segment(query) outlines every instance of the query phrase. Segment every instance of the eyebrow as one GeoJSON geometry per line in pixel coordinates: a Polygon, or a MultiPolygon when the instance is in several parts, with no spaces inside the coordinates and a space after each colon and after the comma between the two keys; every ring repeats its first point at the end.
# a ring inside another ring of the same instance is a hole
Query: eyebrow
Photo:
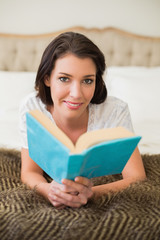
{"type": "MultiPolygon", "coordinates": [[[[94,74],[90,74],[83,76],[84,77],[96,77],[96,75],[94,74]]],[[[59,74],[63,74],[67,76],[71,77],[73,76],[67,73],[61,72],[59,72],[59,74]]]]}

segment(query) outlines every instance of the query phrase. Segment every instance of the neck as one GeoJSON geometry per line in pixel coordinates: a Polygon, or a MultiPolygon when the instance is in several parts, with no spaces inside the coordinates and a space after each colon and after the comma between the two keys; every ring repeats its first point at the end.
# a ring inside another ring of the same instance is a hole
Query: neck
{"type": "Polygon", "coordinates": [[[76,142],[80,135],[81,135],[87,131],[88,124],[88,120],[89,114],[88,109],[86,109],[86,112],[82,113],[84,114],[79,117],[75,118],[71,119],[73,118],[66,119],[62,118],[53,111],[53,106],[52,109],[49,109],[48,107],[49,112],[51,113],[54,120],[57,126],[71,139],[73,143],[77,143],[76,142]]]}
{"type": "Polygon", "coordinates": [[[86,113],[82,114],[84,115],[77,118],[71,119],[73,118],[66,119],[58,117],[57,117],[54,115],[52,115],[55,122],[58,127],[63,128],[63,127],[69,129],[73,131],[79,129],[83,128],[87,128],[88,124],[88,111],[87,109],[86,113]]]}

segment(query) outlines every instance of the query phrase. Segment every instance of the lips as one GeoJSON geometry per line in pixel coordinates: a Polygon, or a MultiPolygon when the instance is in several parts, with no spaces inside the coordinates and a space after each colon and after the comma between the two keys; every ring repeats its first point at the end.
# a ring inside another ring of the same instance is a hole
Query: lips
{"type": "Polygon", "coordinates": [[[64,101],[64,102],[68,108],[73,109],[77,109],[83,104],[81,103],[77,103],[68,101],[64,101]]]}

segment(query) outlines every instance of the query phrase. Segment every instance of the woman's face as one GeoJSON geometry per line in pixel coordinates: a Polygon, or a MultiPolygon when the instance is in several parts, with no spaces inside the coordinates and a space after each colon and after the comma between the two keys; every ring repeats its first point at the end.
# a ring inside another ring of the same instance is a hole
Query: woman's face
{"type": "Polygon", "coordinates": [[[50,87],[51,92],[51,96],[54,104],[52,114],[57,117],[62,117],[66,119],[81,119],[87,112],[87,107],[91,100],[94,94],[95,89],[96,77],[96,66],[91,58],[80,58],[72,54],[68,54],[60,58],[56,61],[54,69],[53,69],[50,77],[45,80],[45,84],[50,87]]]}

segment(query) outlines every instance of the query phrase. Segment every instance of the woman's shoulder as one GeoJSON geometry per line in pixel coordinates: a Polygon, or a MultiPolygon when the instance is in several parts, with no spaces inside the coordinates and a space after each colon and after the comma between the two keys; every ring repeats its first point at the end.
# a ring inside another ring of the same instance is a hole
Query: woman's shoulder
{"type": "Polygon", "coordinates": [[[91,130],[107,127],[112,127],[116,126],[118,119],[122,114],[122,113],[127,111],[128,107],[127,103],[115,97],[109,96],[108,96],[106,100],[103,103],[99,104],[90,104],[89,113],[89,120],[88,129],[91,130]]]}
{"type": "Polygon", "coordinates": [[[20,109],[27,109],[29,111],[35,109],[39,109],[44,108],[44,105],[40,99],[37,95],[37,92],[35,91],[33,92],[32,92],[22,99],[20,106],[20,109]]]}
{"type": "Polygon", "coordinates": [[[116,97],[112,96],[108,96],[105,102],[103,103],[106,104],[110,104],[115,105],[122,106],[122,107],[127,105],[127,103],[120,99],[116,97]]]}
{"type": "Polygon", "coordinates": [[[98,111],[104,114],[106,114],[106,112],[115,111],[117,111],[117,109],[122,109],[126,108],[127,104],[127,103],[120,99],[113,96],[108,96],[106,100],[103,103],[99,104],[92,104],[91,107],[93,110],[93,111],[98,112],[98,111]]]}
{"type": "Polygon", "coordinates": [[[22,99],[19,109],[20,116],[23,117],[25,116],[26,112],[28,112],[32,110],[37,109],[43,112],[47,111],[46,110],[45,106],[38,96],[37,97],[37,92],[35,91],[33,92],[28,95],[23,99],[22,99]]]}
{"type": "Polygon", "coordinates": [[[37,96],[36,91],[34,91],[32,92],[27,95],[22,99],[21,104],[28,104],[28,103],[37,101],[37,96]]]}

